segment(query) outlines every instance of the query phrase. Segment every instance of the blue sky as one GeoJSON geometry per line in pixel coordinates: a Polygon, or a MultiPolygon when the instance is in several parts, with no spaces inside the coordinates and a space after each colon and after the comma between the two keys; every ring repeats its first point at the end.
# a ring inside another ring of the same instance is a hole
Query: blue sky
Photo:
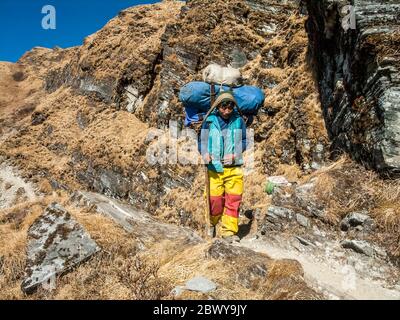
{"type": "Polygon", "coordinates": [[[84,38],[100,29],[121,10],[135,5],[159,2],[161,0],[0,0],[0,61],[8,61],[15,62],[27,51],[36,46],[52,48],[56,45],[63,48],[74,46],[82,44],[84,38]],[[56,10],[56,30],[46,30],[42,28],[42,19],[47,15],[42,13],[42,8],[46,5],[52,5],[56,10]]]}

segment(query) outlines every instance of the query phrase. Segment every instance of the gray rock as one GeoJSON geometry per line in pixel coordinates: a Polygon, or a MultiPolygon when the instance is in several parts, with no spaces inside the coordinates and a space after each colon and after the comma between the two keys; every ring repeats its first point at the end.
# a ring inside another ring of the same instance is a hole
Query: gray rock
{"type": "Polygon", "coordinates": [[[197,276],[186,282],[185,287],[185,289],[193,291],[199,291],[197,292],[207,293],[213,291],[217,288],[216,284],[210,280],[202,276],[197,276]]]}
{"type": "MultiPolygon", "coordinates": [[[[109,197],[115,198],[121,200],[123,199],[128,201],[133,205],[147,211],[156,208],[161,205],[162,197],[168,190],[179,187],[191,188],[191,182],[194,176],[193,175],[181,177],[168,167],[153,166],[153,169],[157,170],[157,178],[143,177],[141,171],[133,173],[125,174],[122,167],[114,167],[108,168],[93,166],[91,160],[83,155],[78,151],[74,151],[72,162],[76,163],[80,162],[80,169],[76,173],[77,179],[90,190],[104,194],[109,197]],[[152,194],[145,194],[147,190],[153,190],[152,194]]],[[[104,156],[108,152],[104,150],[104,156]]],[[[144,168],[149,170],[149,167],[144,168]]]]}
{"type": "Polygon", "coordinates": [[[308,246],[312,246],[315,247],[315,245],[311,242],[299,236],[296,236],[296,237],[302,245],[308,246]]]}
{"type": "Polygon", "coordinates": [[[175,296],[179,296],[180,295],[185,291],[186,287],[184,286],[177,286],[171,291],[171,295],[175,296]]]}
{"type": "Polygon", "coordinates": [[[83,130],[87,127],[89,123],[89,119],[87,117],[82,111],[78,111],[76,117],[76,119],[77,123],[81,130],[83,130]]]}
{"type": "Polygon", "coordinates": [[[67,190],[67,191],[71,189],[67,186],[63,184],[60,184],[57,180],[53,179],[50,179],[49,182],[53,190],[61,190],[59,189],[67,190]]]}
{"type": "Polygon", "coordinates": [[[204,241],[198,234],[189,228],[179,226],[162,222],[156,219],[148,213],[142,210],[137,209],[129,205],[115,199],[99,194],[91,192],[79,191],[72,196],[72,200],[79,205],[90,207],[94,208],[97,212],[105,215],[111,218],[123,228],[145,244],[153,244],[158,241],[167,240],[174,241],[179,248],[182,249],[187,246],[198,244],[204,241]]]}
{"type": "Polygon", "coordinates": [[[271,176],[267,178],[267,181],[271,182],[277,186],[286,186],[291,185],[287,179],[283,176],[271,176]]]}
{"type": "Polygon", "coordinates": [[[63,274],[87,259],[100,250],[96,243],[90,237],[79,223],[74,219],[70,215],[66,210],[57,203],[54,203],[47,207],[44,213],[37,219],[34,222],[29,229],[28,234],[27,258],[25,271],[26,275],[21,286],[22,291],[26,293],[31,293],[35,291],[39,285],[47,283],[55,279],[57,275],[63,274]]]}
{"type": "Polygon", "coordinates": [[[105,169],[101,168],[95,169],[90,166],[84,171],[77,171],[77,177],[81,182],[86,184],[98,192],[104,193],[108,196],[115,197],[121,199],[126,198],[131,188],[132,183],[129,178],[120,173],[119,173],[114,170],[105,169]]]}
{"type": "Polygon", "coordinates": [[[363,227],[360,225],[359,225],[355,227],[355,230],[358,231],[363,231],[363,227]]]}
{"type": "Polygon", "coordinates": [[[103,83],[96,80],[89,76],[79,79],[79,84],[78,86],[81,91],[85,93],[91,93],[91,92],[95,93],[102,99],[106,102],[111,102],[112,100],[113,90],[113,86],[105,82],[103,83]]]}
{"type": "Polygon", "coordinates": [[[280,188],[275,188],[273,193],[272,196],[272,204],[279,207],[283,207],[293,205],[293,197],[292,192],[287,192],[284,190],[280,188]]]}
{"type": "Polygon", "coordinates": [[[318,218],[323,218],[325,215],[325,209],[318,201],[315,196],[315,180],[311,179],[308,183],[297,186],[294,191],[292,200],[295,206],[301,208],[305,211],[318,218]]]}
{"type": "Polygon", "coordinates": [[[302,226],[306,228],[309,228],[310,227],[310,223],[309,219],[301,214],[296,214],[296,221],[302,226]]]}
{"type": "Polygon", "coordinates": [[[306,207],[308,212],[309,212],[314,216],[318,218],[323,218],[325,215],[325,210],[321,208],[314,204],[311,204],[306,207]]]}
{"type": "Polygon", "coordinates": [[[280,219],[291,219],[293,218],[295,214],[293,210],[287,208],[274,206],[270,206],[267,211],[267,215],[273,218],[280,219]]]}
{"type": "Polygon", "coordinates": [[[386,249],[384,249],[380,247],[375,246],[375,248],[374,246],[375,254],[381,258],[383,258],[383,259],[387,258],[387,254],[385,250],[386,249]]]}
{"type": "Polygon", "coordinates": [[[130,187],[130,183],[128,179],[121,174],[111,170],[102,170],[99,176],[99,180],[95,181],[99,184],[97,186],[95,182],[95,188],[101,192],[105,193],[106,195],[113,196],[117,196],[121,198],[126,197],[129,191],[130,187]]]}
{"type": "Polygon", "coordinates": [[[341,221],[340,226],[340,227],[342,231],[346,231],[352,227],[355,228],[365,225],[371,228],[373,224],[373,220],[367,215],[365,211],[362,212],[353,212],[349,214],[341,221]]]}
{"type": "Polygon", "coordinates": [[[31,124],[35,126],[36,125],[42,124],[47,118],[48,116],[47,114],[39,112],[33,112],[31,116],[31,124]]]}
{"type": "Polygon", "coordinates": [[[143,102],[143,97],[139,95],[139,90],[131,85],[130,85],[125,88],[126,92],[127,102],[127,106],[126,108],[128,112],[133,113],[143,102]]]}
{"type": "Polygon", "coordinates": [[[232,260],[244,255],[245,256],[252,255],[250,254],[255,253],[251,250],[243,247],[231,245],[224,241],[220,239],[216,239],[212,244],[208,250],[206,254],[207,259],[208,258],[228,260],[232,260]]]}
{"type": "Polygon", "coordinates": [[[19,82],[22,81],[26,79],[26,76],[23,72],[19,71],[17,72],[15,72],[12,76],[14,80],[15,81],[19,82]]]}
{"type": "Polygon", "coordinates": [[[305,251],[304,247],[297,242],[293,242],[295,243],[292,243],[292,245],[296,250],[300,252],[304,252],[305,251]]]}
{"type": "Polygon", "coordinates": [[[364,254],[371,257],[373,256],[375,251],[373,247],[368,243],[366,241],[356,240],[344,240],[340,243],[342,247],[347,249],[351,249],[359,253],[364,254]]]}
{"type": "Polygon", "coordinates": [[[306,196],[312,194],[315,188],[315,184],[312,180],[311,182],[304,184],[300,185],[297,187],[296,188],[296,192],[298,195],[302,194],[300,195],[306,196]]]}
{"type": "Polygon", "coordinates": [[[248,62],[247,59],[245,52],[237,48],[234,48],[231,53],[230,56],[232,61],[231,62],[231,66],[234,68],[240,68],[244,66],[248,62]]]}
{"type": "Polygon", "coordinates": [[[264,218],[258,225],[258,231],[263,235],[272,230],[278,230],[282,229],[285,224],[291,219],[295,216],[295,212],[293,210],[283,207],[271,205],[267,210],[267,212],[264,218]]]}

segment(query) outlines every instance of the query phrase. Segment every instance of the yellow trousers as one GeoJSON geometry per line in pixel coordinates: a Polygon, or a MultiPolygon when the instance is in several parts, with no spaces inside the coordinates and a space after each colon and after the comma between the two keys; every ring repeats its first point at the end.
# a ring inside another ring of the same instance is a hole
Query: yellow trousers
{"type": "Polygon", "coordinates": [[[221,219],[221,236],[224,237],[236,234],[238,231],[238,226],[239,210],[242,199],[243,189],[243,172],[240,166],[236,167],[228,167],[224,168],[224,172],[220,173],[208,170],[208,174],[210,183],[210,211],[211,215],[210,220],[212,225],[217,225],[221,219]]]}

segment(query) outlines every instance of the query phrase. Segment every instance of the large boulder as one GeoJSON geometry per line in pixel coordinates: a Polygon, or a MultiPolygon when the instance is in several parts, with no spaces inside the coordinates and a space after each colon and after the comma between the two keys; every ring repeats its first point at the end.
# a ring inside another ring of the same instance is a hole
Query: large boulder
{"type": "Polygon", "coordinates": [[[31,226],[28,231],[28,242],[26,267],[25,271],[26,275],[21,286],[22,291],[29,294],[34,292],[39,285],[43,285],[54,286],[55,277],[70,270],[100,250],[96,243],[84,229],[61,205],[54,203],[47,207],[45,211],[31,226]]]}
{"type": "Polygon", "coordinates": [[[82,191],[73,194],[72,199],[76,204],[93,208],[99,213],[109,217],[131,234],[145,246],[149,246],[162,241],[171,241],[176,248],[181,248],[182,251],[184,247],[195,245],[204,242],[204,241],[196,232],[189,228],[166,223],[158,220],[150,214],[144,211],[122,202],[97,193],[82,191]]]}
{"type": "Polygon", "coordinates": [[[370,230],[373,226],[373,221],[369,216],[366,211],[362,212],[353,212],[349,214],[341,221],[340,226],[340,227],[342,231],[346,231],[350,229],[351,228],[362,227],[366,227],[370,230]]]}

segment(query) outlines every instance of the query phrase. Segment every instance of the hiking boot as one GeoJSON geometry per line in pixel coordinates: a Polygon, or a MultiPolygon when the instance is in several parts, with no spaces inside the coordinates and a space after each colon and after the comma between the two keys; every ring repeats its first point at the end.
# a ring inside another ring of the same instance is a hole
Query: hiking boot
{"type": "Polygon", "coordinates": [[[229,235],[231,236],[226,236],[222,238],[229,243],[241,242],[240,241],[241,239],[236,235],[229,235]]]}
{"type": "Polygon", "coordinates": [[[208,236],[212,238],[215,238],[216,236],[216,226],[210,226],[209,229],[208,236]]]}

